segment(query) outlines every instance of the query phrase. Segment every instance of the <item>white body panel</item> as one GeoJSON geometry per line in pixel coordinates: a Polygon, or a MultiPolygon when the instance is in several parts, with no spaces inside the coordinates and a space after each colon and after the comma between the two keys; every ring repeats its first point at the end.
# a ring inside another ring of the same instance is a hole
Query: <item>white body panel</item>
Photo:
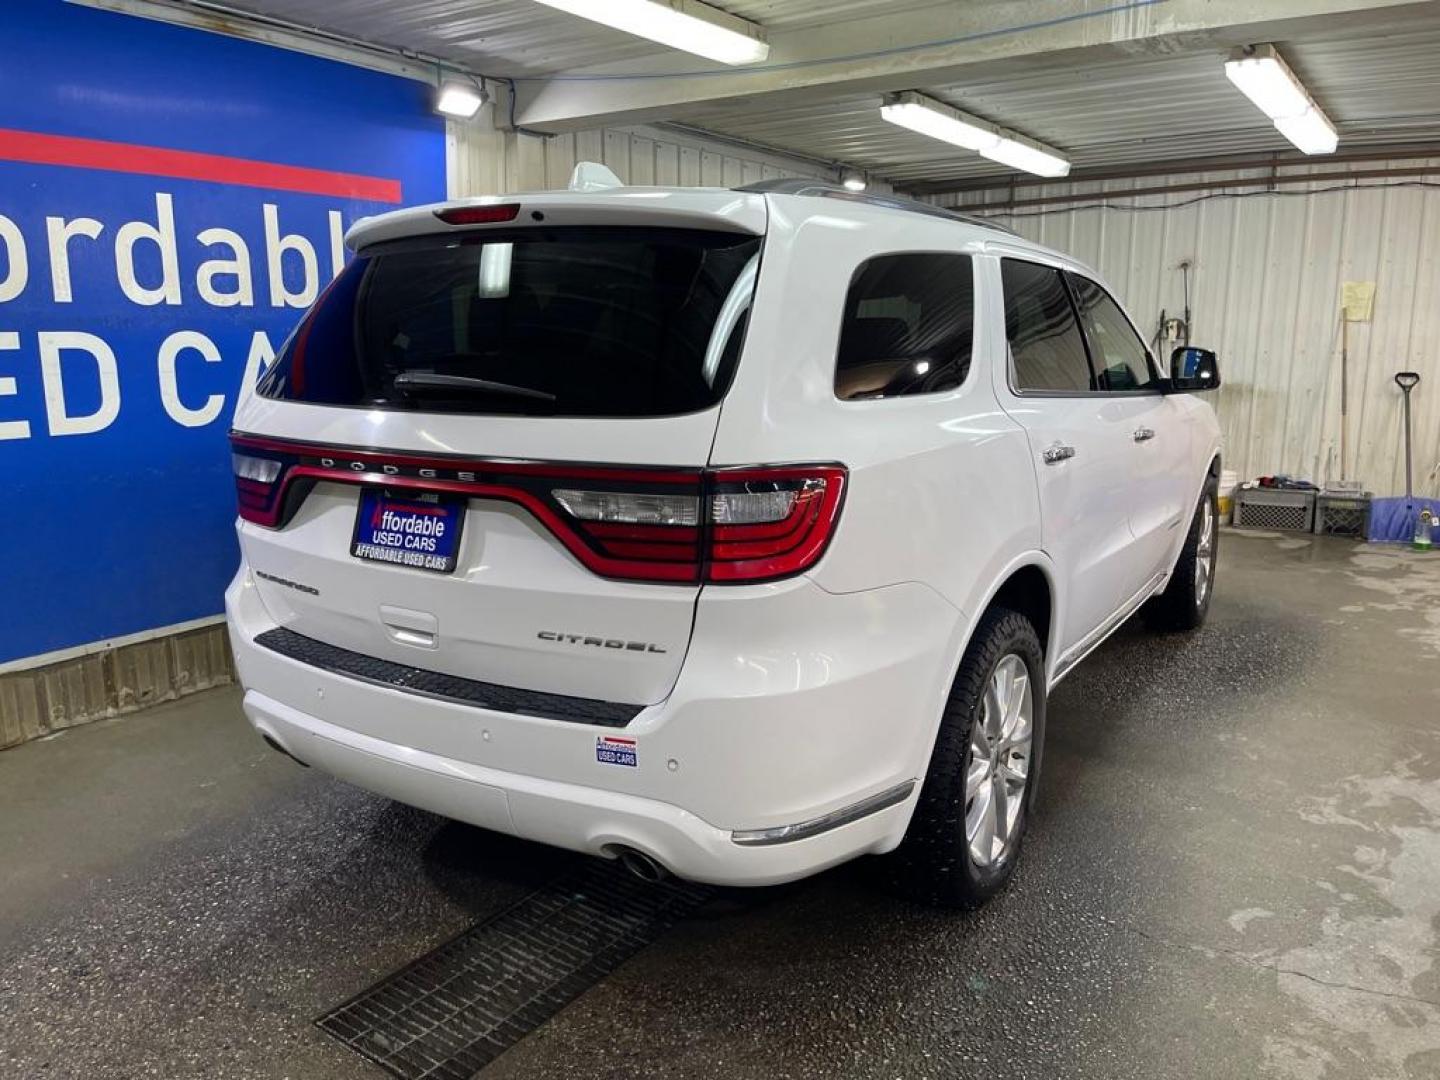
{"type": "Polygon", "coordinates": [[[624,845],[648,852],[678,873],[700,880],[752,885],[794,879],[864,851],[884,851],[899,841],[908,818],[903,805],[810,842],[749,849],[729,842],[730,831],[807,821],[914,778],[915,763],[928,756],[929,725],[901,725],[879,738],[874,724],[904,700],[927,712],[939,710],[957,612],[927,587],[913,583],[846,597],[832,596],[805,579],[744,588],[704,608],[682,677],[666,701],[645,710],[623,731],[639,745],[635,769],[597,763],[595,738],[612,732],[584,725],[502,713],[381,689],[277,655],[254,642],[255,635],[275,625],[248,570],[242,569],[227,592],[227,611],[247,715],[258,728],[299,759],[382,793],[478,825],[596,854],[624,845]]]}
{"type": "MultiPolygon", "coordinates": [[[[975,225],[863,204],[796,196],[632,191],[509,198],[569,223],[684,222],[766,236],[748,331],[734,380],[719,406],[687,416],[634,420],[469,416],[323,407],[251,397],[236,418],[238,431],[329,446],[609,465],[719,467],[805,462],[842,464],[849,471],[839,523],[822,558],[801,576],[758,585],[672,585],[607,580],[591,572],[522,507],[472,498],[453,576],[359,562],[347,553],[357,499],[353,485],[319,483],[284,529],[240,524],[244,560],[226,600],[249,719],[294,756],[375,791],[483,826],[600,855],[633,846],[691,879],[749,884],[793,879],[861,853],[888,850],[902,839],[955,670],[975,624],[996,592],[1018,568],[1039,567],[1050,586],[1052,615],[1047,657],[1052,683],[1167,577],[1219,445],[1212,411],[1197,398],[1148,394],[1035,397],[1011,390],[998,257],[1008,251],[1094,275],[1061,256],[975,225]],[[839,401],[833,389],[842,304],[856,267],[874,255],[908,251],[970,253],[975,262],[975,337],[970,374],[956,390],[873,401],[839,401]],[[525,689],[643,706],[623,731],[484,709],[364,683],[272,652],[254,638],[277,625],[379,660],[525,689]],[[730,832],[808,823],[909,783],[905,798],[807,839],[754,847],[733,842],[730,832]],[[580,650],[536,638],[545,628],[657,643],[665,652],[580,650]],[[595,742],[609,733],[635,740],[634,768],[598,762],[595,742]],[[1041,455],[1055,441],[1075,446],[1075,458],[1046,466],[1041,455]],[[320,598],[282,583],[303,581],[320,598]]],[[[361,244],[447,228],[426,207],[357,224],[350,239],[361,244]]]]}
{"type": "Polygon", "coordinates": [[[256,578],[257,591],[277,624],[351,651],[428,670],[527,689],[613,701],[650,704],[663,699],[675,682],[690,636],[696,587],[633,583],[622,588],[585,570],[526,512],[506,502],[471,499],[461,537],[460,564],[451,576],[376,563],[359,563],[348,553],[356,515],[356,488],[321,483],[285,529],[277,531],[242,522],[239,535],[246,565],[267,577],[256,578]],[[542,629],[652,642],[665,652],[587,649],[537,638],[542,629]],[[278,582],[302,582],[317,595],[278,582]]]}

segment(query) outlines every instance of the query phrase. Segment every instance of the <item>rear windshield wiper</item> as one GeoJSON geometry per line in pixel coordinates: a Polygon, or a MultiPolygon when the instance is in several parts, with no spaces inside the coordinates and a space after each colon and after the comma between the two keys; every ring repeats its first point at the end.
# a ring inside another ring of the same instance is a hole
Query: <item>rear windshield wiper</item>
{"type": "Polygon", "coordinates": [[[454,375],[426,372],[401,372],[393,378],[393,388],[402,393],[412,391],[456,391],[468,393],[491,394],[553,403],[557,400],[555,395],[540,390],[468,376],[454,375]]]}

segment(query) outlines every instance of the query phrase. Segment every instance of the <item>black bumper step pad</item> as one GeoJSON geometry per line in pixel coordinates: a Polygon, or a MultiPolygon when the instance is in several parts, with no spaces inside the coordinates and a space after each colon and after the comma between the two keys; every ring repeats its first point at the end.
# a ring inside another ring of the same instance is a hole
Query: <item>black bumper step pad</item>
{"type": "Polygon", "coordinates": [[[401,1080],[466,1080],[702,903],[715,891],[708,886],[672,881],[651,884],[631,877],[615,865],[595,858],[503,912],[470,929],[317,1020],[318,1027],[401,1080]]]}
{"type": "Polygon", "coordinates": [[[508,687],[395,663],[330,645],[284,628],[275,628],[256,635],[255,643],[304,664],[388,688],[495,711],[614,728],[624,727],[645,707],[508,687]]]}

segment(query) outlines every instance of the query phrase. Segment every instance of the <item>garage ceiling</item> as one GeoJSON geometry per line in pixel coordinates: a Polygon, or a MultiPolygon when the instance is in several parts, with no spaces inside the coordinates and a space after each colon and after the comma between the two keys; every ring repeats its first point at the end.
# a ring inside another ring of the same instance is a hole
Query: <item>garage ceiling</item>
{"type": "MultiPolygon", "coordinates": [[[[1224,77],[1223,52],[1208,49],[1196,53],[1128,58],[1078,66],[1056,63],[960,85],[912,87],[1066,151],[1076,170],[1238,154],[1290,152],[1294,149],[1224,77]]],[[[1435,4],[1435,17],[1403,34],[1281,43],[1283,53],[1339,129],[1343,149],[1440,141],[1440,6],[1435,4]]],[[[687,124],[872,169],[902,186],[1008,175],[1003,167],[880,120],[881,94],[845,95],[789,108],[699,107],[688,113],[687,124]]]]}
{"type": "MultiPolygon", "coordinates": [[[[384,45],[401,46],[440,57],[470,69],[507,76],[536,76],[590,66],[670,55],[673,50],[527,0],[233,0],[227,6],[384,45]]],[[[875,14],[896,14],[944,5],[931,0],[723,0],[714,6],[762,24],[769,31],[806,29],[875,14]]]]}
{"type": "MultiPolygon", "coordinates": [[[[1187,0],[1158,0],[1155,7],[1119,15],[1050,3],[1025,10],[1085,11],[1085,35],[1073,46],[972,65],[964,80],[926,80],[936,69],[909,45],[966,29],[1019,19],[1011,0],[968,0],[967,4],[881,0],[721,0],[717,5],[761,24],[779,44],[768,67],[782,82],[759,73],[728,94],[719,88],[724,78],[688,80],[701,89],[651,110],[645,119],[675,122],[775,149],[860,167],[907,190],[939,190],[1012,175],[1003,166],[883,122],[877,111],[886,90],[916,89],[1059,148],[1069,156],[1075,170],[1108,170],[1222,156],[1291,153],[1291,147],[1225,79],[1221,62],[1230,41],[1274,40],[1340,131],[1342,151],[1440,143],[1440,3],[1405,3],[1394,0],[1272,0],[1261,8],[1292,32],[1272,39],[1250,37],[1243,25],[1187,32],[1181,22],[1187,0]],[[787,59],[822,39],[826,56],[869,49],[896,54],[878,77],[871,63],[862,77],[810,85],[787,59]],[[1141,14],[1157,22],[1143,35],[1126,39],[1116,27],[1141,14]],[[747,93],[756,82],[767,82],[764,92],[747,93]]],[[[471,71],[519,78],[531,101],[551,86],[582,114],[592,105],[585,127],[626,121],[622,105],[609,117],[600,102],[619,85],[665,88],[700,61],[528,0],[226,0],[227,7],[380,45],[439,57],[471,71]]],[[[173,6],[214,10],[205,0],[170,0],[173,6]]],[[[1210,9],[1190,2],[1189,12],[1235,6],[1212,0],[1210,9]]]]}

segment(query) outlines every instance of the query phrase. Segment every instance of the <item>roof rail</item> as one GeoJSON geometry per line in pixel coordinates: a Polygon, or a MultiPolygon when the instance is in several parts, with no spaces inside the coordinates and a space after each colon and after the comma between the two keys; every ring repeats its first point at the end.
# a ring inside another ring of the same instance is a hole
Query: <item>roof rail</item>
{"type": "Polygon", "coordinates": [[[765,180],[734,188],[737,192],[808,196],[837,199],[947,219],[997,231],[1011,235],[1019,235],[1012,229],[987,218],[967,214],[897,195],[868,194],[849,190],[840,185],[824,181],[792,178],[765,180]]]}

